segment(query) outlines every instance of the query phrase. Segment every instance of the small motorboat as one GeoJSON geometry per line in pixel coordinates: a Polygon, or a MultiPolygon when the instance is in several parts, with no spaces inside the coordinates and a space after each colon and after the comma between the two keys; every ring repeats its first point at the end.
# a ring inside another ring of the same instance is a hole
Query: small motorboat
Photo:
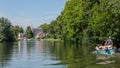
{"type": "Polygon", "coordinates": [[[102,54],[107,55],[111,55],[115,53],[114,50],[115,49],[111,46],[104,46],[98,45],[100,46],[96,46],[97,54],[102,54]]]}

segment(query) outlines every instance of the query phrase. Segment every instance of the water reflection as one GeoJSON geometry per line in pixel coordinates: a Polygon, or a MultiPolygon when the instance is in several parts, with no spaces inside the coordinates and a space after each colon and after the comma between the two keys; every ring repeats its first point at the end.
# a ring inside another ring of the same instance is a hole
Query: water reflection
{"type": "Polygon", "coordinates": [[[12,51],[13,47],[13,43],[0,43],[0,68],[4,67],[5,66],[10,64],[7,62],[10,62],[13,50],[12,51]]]}
{"type": "Polygon", "coordinates": [[[98,54],[97,56],[96,54],[96,59],[99,60],[106,60],[116,56],[112,55],[104,55],[98,54]]]}
{"type": "Polygon", "coordinates": [[[1,43],[0,46],[0,68],[109,68],[115,67],[116,68],[120,67],[119,62],[120,64],[120,57],[100,56],[102,55],[93,54],[92,52],[94,49],[94,47],[84,45],[74,44],[70,44],[68,43],[64,44],[64,42],[58,41],[20,41],[17,43],[1,43]],[[105,63],[110,63],[108,64],[101,65],[97,63],[100,63],[104,62],[105,60],[105,63]]]}

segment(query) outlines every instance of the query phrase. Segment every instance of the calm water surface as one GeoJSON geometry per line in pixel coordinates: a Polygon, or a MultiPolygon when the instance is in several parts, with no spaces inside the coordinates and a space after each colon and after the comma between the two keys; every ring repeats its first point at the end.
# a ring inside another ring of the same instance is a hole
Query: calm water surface
{"type": "Polygon", "coordinates": [[[85,46],[77,44],[64,44],[63,42],[59,41],[19,41],[21,42],[13,43],[0,43],[0,68],[120,68],[120,56],[108,56],[98,55],[91,53],[94,51],[94,47],[90,46],[85,46]]]}

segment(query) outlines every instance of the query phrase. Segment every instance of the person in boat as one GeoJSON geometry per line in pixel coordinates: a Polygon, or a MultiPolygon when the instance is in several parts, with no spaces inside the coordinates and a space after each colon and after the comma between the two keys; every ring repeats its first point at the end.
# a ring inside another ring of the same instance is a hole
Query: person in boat
{"type": "Polygon", "coordinates": [[[106,46],[112,46],[113,45],[113,41],[111,37],[109,35],[109,38],[105,43],[106,46]]]}
{"type": "Polygon", "coordinates": [[[106,52],[110,52],[107,50],[112,49],[113,49],[113,41],[111,37],[109,36],[108,40],[106,40],[104,44],[105,50],[106,52]]]}
{"type": "Polygon", "coordinates": [[[106,50],[107,52],[108,49],[112,49],[113,43],[113,42],[110,36],[109,35],[109,39],[104,42],[100,45],[99,45],[95,48],[98,50],[106,50]]]}
{"type": "Polygon", "coordinates": [[[96,50],[105,50],[105,49],[104,45],[101,44],[96,46],[96,50]]]}

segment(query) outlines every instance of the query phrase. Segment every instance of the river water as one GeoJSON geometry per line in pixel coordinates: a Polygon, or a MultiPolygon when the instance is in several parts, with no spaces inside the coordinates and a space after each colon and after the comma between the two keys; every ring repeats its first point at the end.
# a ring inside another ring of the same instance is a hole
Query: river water
{"type": "Polygon", "coordinates": [[[12,43],[0,43],[0,68],[120,68],[120,58],[119,54],[117,55],[107,56],[103,55],[99,55],[95,54],[94,47],[91,45],[84,45],[74,44],[64,43],[61,41],[18,41],[20,42],[12,43]]]}

